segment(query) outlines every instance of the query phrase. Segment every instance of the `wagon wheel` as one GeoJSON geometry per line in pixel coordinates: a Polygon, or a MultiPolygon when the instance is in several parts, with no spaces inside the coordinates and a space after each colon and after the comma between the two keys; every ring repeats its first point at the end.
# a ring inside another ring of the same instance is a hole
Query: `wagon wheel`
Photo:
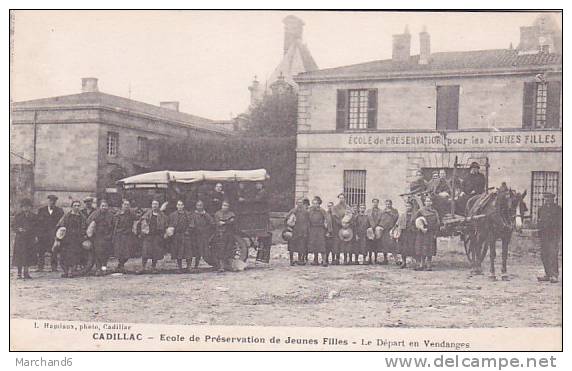
{"type": "MultiPolygon", "coordinates": [[[[90,273],[95,263],[95,256],[93,248],[88,250],[83,249],[81,250],[80,263],[72,268],[73,275],[78,276],[84,276],[90,273]]],[[[67,267],[62,259],[60,259],[60,265],[65,272],[67,267]]]]}
{"type": "MultiPolygon", "coordinates": [[[[234,235],[234,248],[238,253],[239,257],[237,257],[245,263],[248,258],[249,248],[249,244],[246,239],[241,237],[237,235],[234,235]]],[[[218,266],[218,262],[214,254],[214,250],[213,245],[216,235],[213,235],[209,242],[209,250],[207,254],[203,258],[205,262],[211,266],[216,267],[218,266]]]]}

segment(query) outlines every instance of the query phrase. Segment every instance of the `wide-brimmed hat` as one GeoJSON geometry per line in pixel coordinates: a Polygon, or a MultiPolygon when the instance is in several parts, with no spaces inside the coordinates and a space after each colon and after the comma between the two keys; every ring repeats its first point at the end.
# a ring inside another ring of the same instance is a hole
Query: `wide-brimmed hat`
{"type": "Polygon", "coordinates": [[[416,226],[419,230],[423,230],[426,229],[428,223],[427,222],[426,218],[422,216],[420,216],[415,220],[415,224],[416,226]]]}
{"type": "Polygon", "coordinates": [[[347,214],[341,219],[342,226],[346,226],[350,224],[352,219],[352,214],[347,214]]]}
{"type": "Polygon", "coordinates": [[[376,226],[375,229],[375,239],[381,239],[382,237],[383,232],[383,228],[380,226],[376,226]]]}
{"type": "Polygon", "coordinates": [[[93,246],[92,241],[88,239],[89,240],[84,240],[81,245],[83,249],[87,250],[91,250],[93,246]]]}
{"type": "Polygon", "coordinates": [[[338,235],[341,240],[345,242],[348,242],[352,240],[353,238],[353,230],[350,228],[341,228],[339,231],[338,235]]]}
{"type": "Polygon", "coordinates": [[[480,166],[478,162],[474,161],[470,164],[469,170],[470,169],[475,168],[480,169],[480,166]]]}
{"type": "Polygon", "coordinates": [[[294,226],[296,222],[296,218],[295,214],[291,214],[288,218],[286,224],[290,227],[294,227],[294,226]]]}
{"type": "Polygon", "coordinates": [[[293,237],[293,231],[291,228],[287,228],[283,230],[281,234],[282,239],[286,241],[290,241],[293,237]]]}

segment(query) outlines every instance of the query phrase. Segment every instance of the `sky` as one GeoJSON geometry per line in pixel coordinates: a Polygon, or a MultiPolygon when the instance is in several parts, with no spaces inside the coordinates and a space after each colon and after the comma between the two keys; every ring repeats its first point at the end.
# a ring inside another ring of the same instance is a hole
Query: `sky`
{"type": "MultiPolygon", "coordinates": [[[[431,52],[508,48],[511,42],[516,47],[519,41],[519,27],[532,24],[538,13],[522,13],[348,12],[210,11],[16,11],[14,21],[13,57],[11,69],[11,100],[17,101],[80,93],[82,77],[98,77],[100,91],[158,105],[160,101],[179,101],[181,111],[213,119],[224,120],[245,111],[249,103],[249,86],[256,74],[263,83],[281,60],[283,47],[283,18],[291,13],[305,21],[303,38],[320,69],[391,58],[392,34],[402,33],[406,24],[412,35],[412,54],[418,53],[419,45],[418,33],[425,27],[431,34],[431,52]]],[[[555,18],[561,26],[560,14],[555,14],[555,18]]]]}

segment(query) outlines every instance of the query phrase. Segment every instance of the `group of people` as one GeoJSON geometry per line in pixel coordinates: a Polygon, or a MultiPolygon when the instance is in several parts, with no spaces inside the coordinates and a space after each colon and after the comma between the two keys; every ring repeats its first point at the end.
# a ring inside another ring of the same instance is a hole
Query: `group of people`
{"type": "MultiPolygon", "coordinates": [[[[38,271],[44,271],[46,253],[51,253],[51,270],[57,272],[59,264],[63,270],[62,277],[75,277],[76,268],[85,263],[84,249],[93,249],[96,276],[106,275],[108,260],[112,256],[119,260],[115,272],[125,272],[125,265],[128,260],[138,256],[142,257],[140,273],[158,273],[157,263],[169,253],[171,258],[177,262],[178,272],[182,273],[197,270],[201,258],[208,256],[213,258],[219,271],[224,271],[226,263],[234,254],[234,233],[236,218],[221,183],[217,183],[205,199],[199,199],[193,202],[193,209],[189,211],[185,206],[185,201],[177,199],[175,211],[167,212],[170,206],[153,200],[146,211],[134,208],[129,200],[123,199],[120,210],[113,212],[106,200],[101,200],[96,208],[92,197],[85,198],[83,209],[79,200],[71,201],[71,210],[65,213],[57,204],[58,198],[54,195],[48,195],[48,205],[39,209],[37,213],[32,212],[32,201],[26,198],[21,201],[21,212],[15,215],[12,226],[15,237],[12,265],[18,268],[18,278],[31,279],[29,267],[36,265],[38,271]]],[[[252,191],[239,184],[235,202],[238,209],[242,203],[254,200],[264,202],[266,195],[261,183],[252,191]]]]}
{"type": "Polygon", "coordinates": [[[436,254],[436,239],[440,226],[439,215],[432,205],[432,198],[427,196],[422,207],[415,211],[413,201],[407,201],[405,210],[401,215],[393,206],[392,200],[385,200],[385,208],[380,208],[378,199],[373,199],[371,208],[367,210],[365,204],[350,207],[346,202],[344,194],[340,192],[337,205],[330,201],[325,209],[321,208],[322,200],[319,196],[314,197],[310,206],[307,199],[299,199],[295,208],[290,211],[285,220],[286,228],[282,234],[283,238],[287,240],[291,265],[327,265],[378,264],[385,265],[389,263],[388,254],[394,255],[398,264],[403,268],[407,268],[407,258],[414,258],[414,270],[432,270],[432,259],[436,254]],[[416,224],[418,217],[423,217],[423,226],[416,224]],[[308,255],[313,253],[313,262],[308,262],[308,255]]]}

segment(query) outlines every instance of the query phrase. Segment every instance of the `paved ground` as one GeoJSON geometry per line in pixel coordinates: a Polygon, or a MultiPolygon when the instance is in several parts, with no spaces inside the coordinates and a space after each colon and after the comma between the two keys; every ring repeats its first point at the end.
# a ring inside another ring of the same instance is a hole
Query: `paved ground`
{"type": "MultiPolygon", "coordinates": [[[[16,318],[178,324],[367,327],[520,327],[561,326],[562,284],[537,283],[536,276],[541,273],[540,258],[536,251],[534,240],[517,238],[512,241],[509,263],[510,281],[491,281],[486,275],[470,277],[467,261],[461,246],[444,241],[440,243],[434,272],[418,272],[396,266],[370,266],[290,267],[284,245],[274,246],[270,265],[260,263],[243,272],[217,274],[204,266],[199,274],[126,275],[61,279],[57,273],[33,273],[34,280],[15,280],[15,271],[11,270],[11,316],[16,318]]],[[[160,266],[164,269],[172,269],[175,265],[167,259],[160,266]]],[[[135,270],[140,261],[134,259],[127,266],[135,270]]],[[[483,267],[488,268],[488,257],[483,267]]]]}

